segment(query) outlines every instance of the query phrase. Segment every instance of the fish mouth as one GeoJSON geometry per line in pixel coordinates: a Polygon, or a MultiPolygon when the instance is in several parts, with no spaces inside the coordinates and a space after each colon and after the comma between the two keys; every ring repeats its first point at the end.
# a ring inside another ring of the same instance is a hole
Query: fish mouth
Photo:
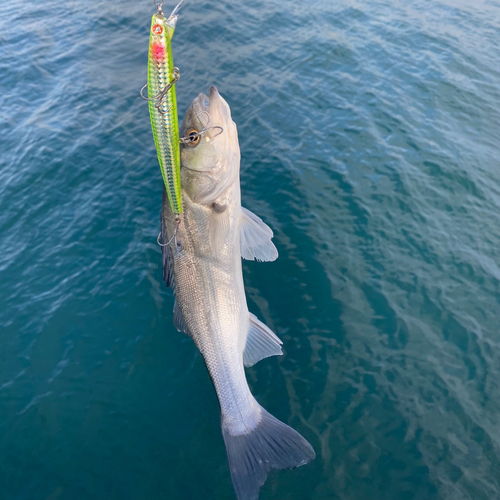
{"type": "Polygon", "coordinates": [[[219,105],[220,101],[220,95],[216,86],[212,85],[209,89],[209,105],[211,113],[215,112],[219,105]]]}
{"type": "Polygon", "coordinates": [[[225,128],[230,116],[230,112],[229,107],[225,101],[220,95],[217,88],[212,85],[209,90],[209,110],[211,121],[210,125],[225,128]]]}

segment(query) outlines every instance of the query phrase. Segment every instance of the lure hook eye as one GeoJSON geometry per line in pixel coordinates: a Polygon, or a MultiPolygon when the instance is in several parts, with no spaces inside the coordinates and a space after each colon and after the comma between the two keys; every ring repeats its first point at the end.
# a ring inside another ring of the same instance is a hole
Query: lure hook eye
{"type": "Polygon", "coordinates": [[[153,0],[155,6],[157,6],[159,14],[160,13],[162,13],[162,8],[164,1],[162,0],[158,4],[156,0],[153,0]]]}

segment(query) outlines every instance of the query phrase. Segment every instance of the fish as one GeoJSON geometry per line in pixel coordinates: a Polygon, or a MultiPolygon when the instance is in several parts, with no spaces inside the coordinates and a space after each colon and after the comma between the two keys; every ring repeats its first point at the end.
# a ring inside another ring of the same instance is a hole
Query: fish
{"type": "Polygon", "coordinates": [[[260,218],[241,205],[240,180],[240,153],[237,128],[231,117],[230,107],[213,85],[208,96],[202,93],[195,98],[186,112],[181,128],[184,141],[181,145],[181,173],[183,208],[182,223],[178,227],[164,191],[161,218],[163,277],[166,285],[173,288],[175,297],[173,319],[175,327],[191,337],[202,354],[220,403],[222,433],[227,453],[232,481],[238,500],[256,500],[270,470],[302,466],[315,458],[315,452],[309,442],[296,431],[267,412],[252,395],[246,379],[244,367],[250,366],[267,357],[282,354],[282,342],[270,329],[248,310],[242,272],[242,259],[273,262],[279,255],[272,241],[273,232],[260,218]]]}
{"type": "Polygon", "coordinates": [[[155,144],[160,168],[172,211],[176,214],[182,213],[180,166],[180,159],[179,136],[175,82],[179,80],[179,70],[173,65],[172,45],[171,41],[174,33],[178,17],[178,12],[185,0],[181,0],[167,19],[163,13],[161,6],[163,2],[158,5],[158,11],[152,16],[148,56],[148,72],[147,83],[141,91],[141,96],[148,100],[151,124],[155,144]],[[144,97],[142,92],[147,85],[148,91],[148,98],[144,97]]]}

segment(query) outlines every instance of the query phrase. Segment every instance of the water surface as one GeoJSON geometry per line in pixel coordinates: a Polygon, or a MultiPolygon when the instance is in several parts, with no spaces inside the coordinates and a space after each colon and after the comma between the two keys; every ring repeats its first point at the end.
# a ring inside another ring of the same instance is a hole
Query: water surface
{"type": "MultiPolygon", "coordinates": [[[[242,154],[242,201],[273,228],[280,257],[275,263],[243,263],[249,308],[284,340],[284,357],[264,360],[247,372],[251,389],[266,409],[301,432],[316,447],[317,459],[305,468],[272,474],[261,493],[260,500],[462,500],[500,500],[500,170],[499,166],[500,94],[500,5],[497,1],[432,0],[382,0],[214,2],[186,2],[174,38],[174,58],[182,73],[177,92],[181,117],[193,97],[214,83],[229,103],[239,131],[242,154]]],[[[201,357],[188,337],[177,332],[172,325],[173,294],[162,285],[160,249],[157,244],[162,185],[146,105],[137,92],[145,82],[149,23],[155,6],[149,1],[100,2],[96,0],[32,3],[10,0],[0,5],[0,498],[7,500],[217,500],[234,499],[220,427],[218,403],[201,357]]]]}

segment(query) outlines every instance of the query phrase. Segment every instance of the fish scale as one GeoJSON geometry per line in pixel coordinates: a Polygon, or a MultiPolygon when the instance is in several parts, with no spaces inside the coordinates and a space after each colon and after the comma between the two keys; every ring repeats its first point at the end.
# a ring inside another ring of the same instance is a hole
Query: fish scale
{"type": "MultiPolygon", "coordinates": [[[[178,238],[183,248],[176,259],[175,273],[176,277],[176,294],[182,309],[182,313],[190,327],[193,339],[203,356],[221,404],[221,411],[227,425],[235,429],[255,428],[260,418],[259,408],[250,392],[245,376],[243,366],[241,338],[238,333],[248,328],[248,313],[241,268],[241,256],[239,243],[237,207],[228,206],[230,224],[227,230],[226,237],[228,244],[224,246],[217,258],[211,256],[211,250],[209,245],[210,209],[193,203],[185,193],[184,202],[186,207],[182,217],[183,222],[178,234],[178,238]]],[[[231,189],[231,197],[238,205],[239,199],[239,185],[231,189]]],[[[174,228],[173,224],[168,232],[172,234],[174,228]]]]}

